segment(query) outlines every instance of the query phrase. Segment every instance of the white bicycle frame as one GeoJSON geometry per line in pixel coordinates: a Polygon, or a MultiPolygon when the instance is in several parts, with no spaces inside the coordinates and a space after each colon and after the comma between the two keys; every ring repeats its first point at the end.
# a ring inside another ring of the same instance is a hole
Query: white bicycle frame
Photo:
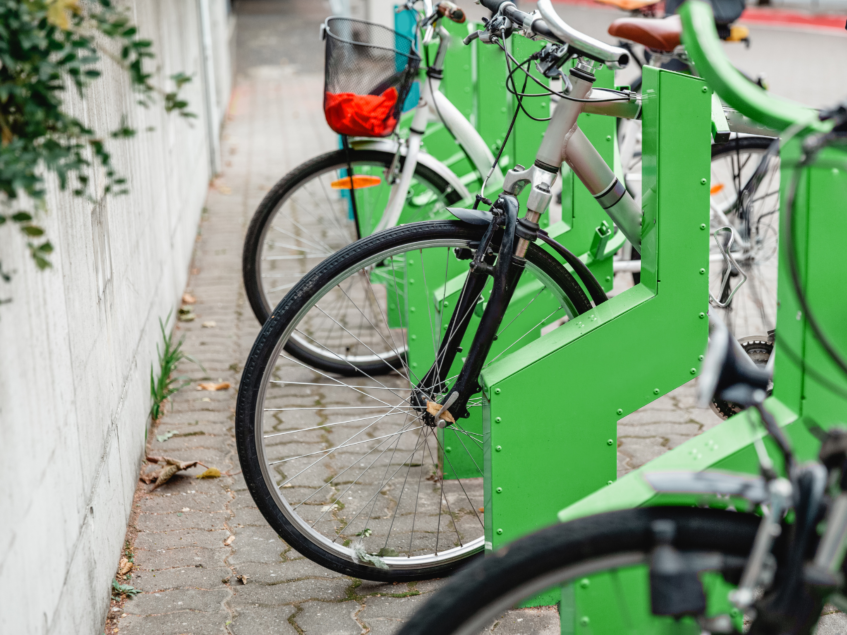
{"type": "MultiPolygon", "coordinates": [[[[430,120],[441,121],[468,155],[476,170],[483,178],[490,172],[495,160],[486,143],[465,116],[439,90],[441,79],[432,75],[439,75],[452,37],[439,23],[436,29],[439,39],[439,44],[434,63],[421,86],[421,96],[416,108],[410,128],[410,133],[405,145],[399,145],[397,151],[406,157],[400,177],[392,188],[387,206],[374,231],[380,231],[397,225],[401,215],[418,162],[431,163],[422,159],[421,147],[423,135],[430,120]]],[[[494,170],[489,180],[490,186],[499,187],[504,179],[498,165],[494,170]]],[[[448,179],[464,199],[470,197],[470,193],[463,184],[459,189],[455,184],[461,180],[451,171],[453,179],[448,179]]],[[[442,164],[445,170],[450,170],[442,164]]]]}

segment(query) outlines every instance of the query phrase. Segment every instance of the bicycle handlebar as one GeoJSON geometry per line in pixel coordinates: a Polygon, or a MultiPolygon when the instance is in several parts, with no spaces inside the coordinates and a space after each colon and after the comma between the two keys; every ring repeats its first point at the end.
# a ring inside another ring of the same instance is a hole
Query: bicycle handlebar
{"type": "MultiPolygon", "coordinates": [[[[683,43],[698,72],[726,103],[748,117],[763,124],[772,129],[782,131],[799,122],[808,122],[808,127],[817,131],[827,130],[826,125],[820,122],[816,110],[771,96],[764,90],[748,81],[733,66],[723,51],[716,29],[711,5],[699,0],[692,0],[683,4],[680,10],[683,27],[683,43]]],[[[540,0],[539,4],[550,0],[540,0]]]]}
{"type": "Polygon", "coordinates": [[[575,49],[581,55],[603,63],[615,68],[623,68],[629,63],[629,54],[625,49],[607,44],[583,34],[572,28],[559,17],[549,0],[538,0],[538,9],[543,19],[539,18],[535,15],[522,12],[509,0],[480,0],[480,3],[494,13],[500,12],[511,21],[546,39],[568,44],[575,49]]]}

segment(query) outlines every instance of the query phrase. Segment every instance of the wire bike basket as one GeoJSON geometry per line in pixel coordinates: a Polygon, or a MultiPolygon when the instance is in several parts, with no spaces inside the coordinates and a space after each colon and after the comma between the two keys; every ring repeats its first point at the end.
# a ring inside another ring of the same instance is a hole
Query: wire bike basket
{"type": "Polygon", "coordinates": [[[364,21],[337,17],[327,18],[322,28],[322,34],[326,42],[324,110],[327,123],[334,132],[344,135],[363,137],[386,137],[394,132],[421,61],[412,39],[384,26],[364,21]]]}

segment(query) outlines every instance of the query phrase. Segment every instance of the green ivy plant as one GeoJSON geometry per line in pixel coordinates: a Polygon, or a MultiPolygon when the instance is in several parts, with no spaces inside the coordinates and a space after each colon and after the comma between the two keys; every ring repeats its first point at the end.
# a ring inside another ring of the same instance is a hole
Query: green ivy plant
{"type": "MultiPolygon", "coordinates": [[[[115,64],[127,74],[140,105],[147,107],[162,97],[164,109],[187,118],[195,117],[178,93],[191,78],[182,73],[171,76],[174,90],[167,92],[153,84],[153,73],[146,68],[154,57],[151,40],[139,39],[137,29],[125,12],[108,0],[0,0],[0,226],[10,222],[19,227],[38,269],[48,268],[53,247],[35,215],[46,210],[46,181],[52,173],[62,189],[93,202],[91,171],[99,163],[105,176],[104,194],[118,195],[127,193],[127,180],[114,169],[108,147],[108,140],[133,137],[137,132],[123,119],[115,130],[94,130],[65,109],[65,96],[72,90],[83,98],[87,88],[101,76],[104,64],[115,64]]],[[[9,271],[4,272],[0,261],[0,277],[8,282],[9,271]]]]}

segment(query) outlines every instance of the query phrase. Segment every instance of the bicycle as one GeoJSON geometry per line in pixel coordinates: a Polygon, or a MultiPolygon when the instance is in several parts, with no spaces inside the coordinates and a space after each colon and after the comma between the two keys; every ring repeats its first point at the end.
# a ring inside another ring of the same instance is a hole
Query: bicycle
{"type": "MultiPolygon", "coordinates": [[[[304,274],[321,261],[358,238],[400,223],[431,219],[445,213],[446,207],[472,197],[466,184],[451,169],[421,148],[422,138],[430,121],[442,123],[463,149],[480,179],[489,173],[492,187],[502,183],[502,174],[488,146],[464,115],[439,91],[446,54],[452,39],[439,20],[466,21],[463,11],[448,1],[433,6],[425,0],[425,13],[417,28],[425,51],[429,41],[437,41],[437,50],[421,84],[421,95],[413,115],[406,140],[380,138],[365,129],[349,141],[349,146],[313,158],[288,173],[267,193],[254,214],[246,234],[243,253],[243,277],[248,299],[257,318],[263,324],[273,308],[304,274]],[[295,273],[276,265],[286,265],[293,261],[301,262],[301,270],[295,273]]],[[[367,49],[379,46],[386,50],[394,50],[401,59],[412,58],[413,41],[385,27],[355,20],[329,18],[322,33],[329,41],[350,39],[350,48],[367,49]]],[[[327,54],[327,76],[356,72],[343,65],[352,63],[327,54]]],[[[362,92],[381,92],[369,85],[362,92]]],[[[382,73],[393,74],[393,66],[382,73]]],[[[321,366],[319,358],[309,362],[321,366]]],[[[382,78],[376,77],[373,84],[378,85],[382,78]]]]}
{"type": "MultiPolygon", "coordinates": [[[[451,217],[445,208],[471,197],[461,178],[420,148],[420,139],[430,122],[442,121],[471,159],[479,183],[489,174],[489,189],[499,187],[503,177],[490,152],[477,132],[438,89],[450,36],[438,22],[438,17],[453,19],[459,9],[441,2],[431,12],[426,7],[418,28],[425,43],[435,34],[439,46],[425,81],[421,102],[416,109],[407,141],[363,139],[351,140],[349,154],[343,148],[314,158],[287,174],[265,197],[250,222],[243,253],[243,274],[246,292],[255,315],[263,324],[276,304],[308,270],[349,242],[400,222],[451,217]],[[347,174],[352,167],[355,173],[352,180],[347,174]]],[[[732,217],[732,193],[746,184],[752,159],[770,143],[764,137],[752,137],[735,146],[715,146],[712,177],[716,206],[732,217]]],[[[287,349],[298,359],[327,372],[338,369],[296,336],[287,349]]],[[[626,262],[615,262],[616,270],[636,270],[641,263],[628,258],[626,262]]],[[[377,362],[368,368],[371,374],[391,373],[391,366],[377,362]]],[[[746,334],[762,335],[773,327],[750,325],[746,334]]],[[[628,185],[638,202],[640,192],[628,185]]],[[[751,275],[753,281],[739,298],[759,279],[751,275]]]]}
{"type": "MultiPolygon", "coordinates": [[[[814,226],[799,224],[795,208],[800,200],[804,223],[812,223],[816,208],[803,200],[824,201],[810,196],[810,179],[804,172],[828,144],[841,144],[840,162],[822,165],[818,173],[831,177],[841,171],[841,190],[833,190],[833,180],[818,181],[819,186],[843,193],[844,145],[847,140],[847,105],[822,113],[818,122],[760,95],[749,93],[748,110],[762,112],[788,130],[787,139],[806,128],[801,155],[787,184],[784,229],[784,302],[801,305],[811,338],[799,330],[781,340],[779,354],[785,369],[788,401],[765,403],[771,372],[753,366],[720,321],[711,319],[711,340],[701,376],[700,399],[729,398],[751,409],[727,425],[750,423],[757,477],[728,472],[659,471],[649,465],[640,471],[652,491],[670,498],[654,498],[653,506],[591,515],[548,528],[515,542],[459,573],[405,624],[400,635],[429,632],[469,634],[516,618],[502,613],[546,589],[561,586],[563,633],[577,624],[588,632],[811,634],[826,602],[845,608],[845,549],[847,542],[847,429],[838,424],[846,397],[847,360],[821,328],[820,313],[843,326],[844,303],[813,308],[809,296],[825,299],[818,282],[808,277],[811,268],[828,262],[818,257],[815,263],[798,249],[798,237],[814,226]],[[803,384],[818,403],[823,427],[808,417],[813,409],[793,403],[794,384],[803,384]],[[839,370],[837,378],[825,377],[811,366],[819,352],[839,370]],[[586,615],[592,613],[614,614],[599,627],[586,615]],[[801,465],[800,458],[813,452],[817,460],[801,465]],[[568,615],[578,595],[580,613],[568,615]],[[757,427],[762,423],[768,447],[757,427]]],[[[721,56],[706,4],[693,2],[683,13],[703,55],[721,56]]],[[[740,100],[748,98],[729,77],[724,86],[740,100]]],[[[715,62],[713,73],[732,68],[726,59],[715,62]]],[[[688,447],[674,451],[688,456],[688,447]]]]}
{"type": "Polygon", "coordinates": [[[538,68],[558,67],[575,55],[579,64],[569,72],[570,91],[563,93],[531,168],[515,167],[506,173],[502,193],[488,209],[449,209],[460,220],[413,223],[382,231],[349,245],[305,275],[274,310],[258,337],[243,372],[237,407],[236,432],[240,461],[252,496],[269,523],[293,548],[319,563],[347,575],[376,580],[413,580],[445,575],[484,550],[482,434],[463,425],[463,420],[483,407],[479,373],[526,342],[541,338],[606,300],[605,293],[582,262],[537,226],[550,203],[561,163],[567,163],[634,245],[641,244],[641,210],[575,123],[580,111],[634,118],[641,108],[634,93],[592,88],[593,73],[600,63],[623,67],[629,53],[576,32],[559,18],[548,0],[539,2],[540,15],[523,13],[509,3],[486,1],[496,15],[476,36],[484,42],[502,46],[508,32],[523,32],[550,42],[535,58],[538,68]],[[305,364],[285,347],[295,334],[321,355],[332,372],[305,364]],[[520,218],[516,194],[524,187],[530,189],[526,215],[520,218]],[[283,406],[286,394],[309,400],[299,406],[283,406]],[[418,340],[419,357],[408,358],[409,342],[418,340]],[[373,368],[382,364],[392,373],[377,377],[373,368]]]}

